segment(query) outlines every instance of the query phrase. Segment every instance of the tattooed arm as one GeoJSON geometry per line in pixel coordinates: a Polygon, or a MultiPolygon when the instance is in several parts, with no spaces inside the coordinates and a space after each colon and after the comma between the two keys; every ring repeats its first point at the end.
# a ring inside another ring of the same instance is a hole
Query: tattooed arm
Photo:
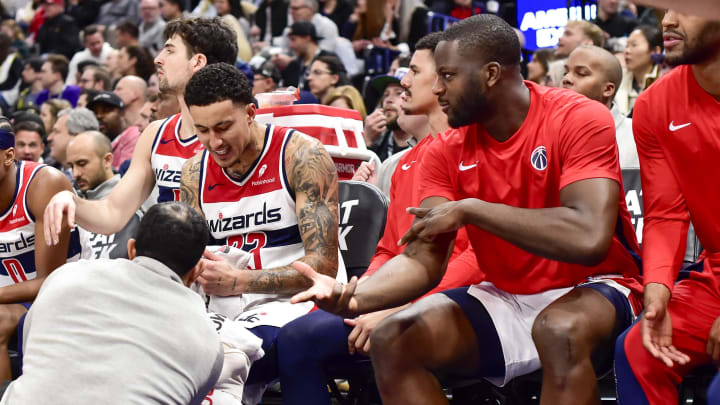
{"type": "MultiPolygon", "coordinates": [[[[287,144],[284,158],[290,185],[295,194],[296,211],[300,233],[306,255],[297,260],[307,264],[318,272],[331,277],[336,277],[338,262],[338,204],[337,173],[334,163],[320,142],[305,135],[295,132],[287,144]]],[[[242,270],[233,269],[219,257],[206,252],[206,257],[211,260],[203,260],[202,273],[198,280],[206,293],[223,296],[236,295],[246,292],[257,293],[292,294],[310,287],[312,283],[289,265],[272,269],[242,270]]],[[[189,161],[183,169],[183,184],[185,184],[186,171],[189,161]]],[[[196,196],[188,196],[188,200],[198,200],[196,196]]],[[[186,193],[184,187],[180,194],[184,197],[186,193]]],[[[193,190],[197,190],[197,179],[195,185],[193,190]]]]}
{"type": "Polygon", "coordinates": [[[201,151],[194,156],[186,161],[182,168],[180,186],[180,201],[186,203],[191,206],[205,218],[199,204],[199,194],[200,172],[203,152],[201,151]]]}

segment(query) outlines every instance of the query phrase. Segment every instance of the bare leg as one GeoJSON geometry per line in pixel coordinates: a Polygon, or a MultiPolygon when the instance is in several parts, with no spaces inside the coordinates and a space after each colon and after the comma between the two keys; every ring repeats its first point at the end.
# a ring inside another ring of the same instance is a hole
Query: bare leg
{"type": "Polygon", "coordinates": [[[12,380],[10,361],[8,351],[8,344],[10,339],[15,332],[19,321],[23,314],[27,312],[25,306],[18,304],[7,304],[5,305],[0,305],[0,381],[8,380],[12,380]]]}

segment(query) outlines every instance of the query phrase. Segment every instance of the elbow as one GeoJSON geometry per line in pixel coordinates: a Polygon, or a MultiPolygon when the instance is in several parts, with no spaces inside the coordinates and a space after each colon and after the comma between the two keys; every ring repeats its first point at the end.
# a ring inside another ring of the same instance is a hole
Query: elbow
{"type": "Polygon", "coordinates": [[[579,264],[590,267],[598,265],[604,261],[607,256],[612,240],[612,235],[589,235],[582,240],[576,250],[577,256],[574,261],[579,264]]]}

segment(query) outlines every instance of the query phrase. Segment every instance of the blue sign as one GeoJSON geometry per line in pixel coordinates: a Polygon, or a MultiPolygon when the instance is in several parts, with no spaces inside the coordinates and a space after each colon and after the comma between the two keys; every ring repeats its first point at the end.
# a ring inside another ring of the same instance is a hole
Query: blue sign
{"type": "MultiPolygon", "coordinates": [[[[564,32],[564,28],[568,21],[584,19],[589,20],[596,18],[597,8],[596,4],[582,6],[578,5],[568,7],[568,0],[517,0],[517,12],[518,28],[525,34],[526,43],[525,48],[529,50],[535,50],[539,48],[553,47],[557,46],[558,41],[564,32]]],[[[579,4],[578,0],[574,0],[570,4],[579,4]]]]}

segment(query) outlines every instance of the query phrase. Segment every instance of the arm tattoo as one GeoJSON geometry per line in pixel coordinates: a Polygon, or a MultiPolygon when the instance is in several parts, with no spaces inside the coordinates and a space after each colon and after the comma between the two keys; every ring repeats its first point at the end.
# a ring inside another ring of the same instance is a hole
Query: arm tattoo
{"type": "Polygon", "coordinates": [[[199,204],[199,195],[200,173],[201,165],[202,161],[201,157],[202,155],[201,153],[188,160],[183,166],[180,185],[180,200],[190,205],[202,214],[199,204]]]}
{"type": "MultiPolygon", "coordinates": [[[[332,277],[336,276],[338,263],[338,205],[337,174],[335,166],[321,143],[297,133],[292,136],[287,146],[285,161],[288,168],[289,179],[296,196],[298,224],[306,255],[298,260],[311,266],[318,272],[332,277]]],[[[273,269],[254,270],[249,275],[246,292],[265,293],[294,293],[311,287],[312,283],[289,265],[273,269]]]]}

